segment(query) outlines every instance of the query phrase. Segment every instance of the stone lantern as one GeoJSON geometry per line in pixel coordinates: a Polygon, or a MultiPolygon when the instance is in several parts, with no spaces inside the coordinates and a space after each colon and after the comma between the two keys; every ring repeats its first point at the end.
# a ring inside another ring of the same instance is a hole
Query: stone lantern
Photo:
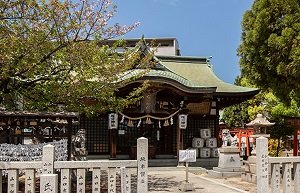
{"type": "Polygon", "coordinates": [[[249,123],[245,125],[248,127],[253,127],[254,131],[254,135],[251,137],[257,138],[262,136],[265,137],[270,137],[270,135],[268,134],[266,134],[266,128],[274,125],[276,123],[272,123],[267,120],[266,117],[261,114],[257,114],[257,117],[249,123]]]}
{"type": "MultiPolygon", "coordinates": [[[[250,137],[254,138],[254,142],[255,142],[255,139],[259,137],[265,137],[267,138],[271,136],[268,134],[266,134],[266,128],[274,125],[276,123],[272,123],[267,120],[266,117],[261,114],[257,114],[257,117],[249,123],[245,125],[248,127],[253,127],[254,131],[254,134],[250,136],[250,137]]],[[[253,144],[253,149],[251,153],[255,155],[256,154],[255,145],[256,144],[253,144]]]]}

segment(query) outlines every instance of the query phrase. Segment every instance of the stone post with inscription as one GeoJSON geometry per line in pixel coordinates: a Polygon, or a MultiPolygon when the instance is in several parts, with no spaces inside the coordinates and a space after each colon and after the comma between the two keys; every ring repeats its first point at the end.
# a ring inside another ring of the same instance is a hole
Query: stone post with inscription
{"type": "Polygon", "coordinates": [[[269,183],[268,164],[268,139],[264,137],[260,137],[256,139],[256,165],[257,185],[257,193],[265,193],[269,192],[269,183]]]}
{"type": "Polygon", "coordinates": [[[19,173],[18,170],[8,170],[7,173],[8,174],[7,181],[8,181],[7,184],[7,192],[10,193],[18,193],[19,188],[18,173],[19,173]]]}
{"type": "Polygon", "coordinates": [[[55,146],[48,144],[50,145],[47,145],[43,146],[43,151],[42,164],[42,174],[53,174],[54,170],[55,151],[55,146]]]}
{"type": "Polygon", "coordinates": [[[300,163],[298,162],[299,163],[295,163],[293,164],[294,176],[294,192],[300,192],[300,163]]]}
{"type": "Polygon", "coordinates": [[[147,193],[148,191],[148,139],[143,137],[142,137],[138,139],[137,140],[137,153],[138,171],[137,181],[138,179],[137,188],[137,192],[140,193],[147,193]]]}
{"type": "Polygon", "coordinates": [[[52,145],[45,145],[43,148],[42,168],[42,174],[40,177],[40,192],[43,193],[58,193],[58,175],[56,174],[54,174],[54,169],[55,151],[55,147],[52,145]]]}

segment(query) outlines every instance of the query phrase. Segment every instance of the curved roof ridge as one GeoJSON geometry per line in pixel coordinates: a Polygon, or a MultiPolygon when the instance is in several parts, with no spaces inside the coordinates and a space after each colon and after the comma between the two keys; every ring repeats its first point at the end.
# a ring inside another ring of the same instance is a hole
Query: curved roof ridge
{"type": "Polygon", "coordinates": [[[243,92],[241,93],[253,92],[257,91],[258,93],[258,89],[239,86],[233,84],[227,83],[222,80],[215,74],[209,61],[204,62],[204,60],[201,62],[197,61],[198,57],[193,58],[192,57],[189,63],[186,59],[190,59],[189,57],[182,57],[180,61],[180,57],[175,57],[172,61],[172,57],[160,57],[161,61],[162,61],[163,65],[170,69],[172,72],[177,74],[198,85],[215,86],[217,87],[216,93],[238,93],[243,92]]]}
{"type": "MultiPolygon", "coordinates": [[[[158,79],[162,80],[166,83],[174,86],[180,88],[181,88],[182,91],[184,87],[187,92],[200,93],[205,91],[206,92],[211,92],[211,93],[215,92],[217,88],[214,86],[212,86],[198,85],[190,81],[183,77],[176,74],[171,71],[163,71],[159,69],[150,69],[147,73],[140,78],[138,79],[143,79],[143,78],[147,79],[158,80],[158,79]],[[176,82],[178,84],[173,84],[176,82]]],[[[121,81],[132,78],[141,73],[143,73],[144,69],[132,69],[122,76],[120,78],[118,81],[121,81]]]]}

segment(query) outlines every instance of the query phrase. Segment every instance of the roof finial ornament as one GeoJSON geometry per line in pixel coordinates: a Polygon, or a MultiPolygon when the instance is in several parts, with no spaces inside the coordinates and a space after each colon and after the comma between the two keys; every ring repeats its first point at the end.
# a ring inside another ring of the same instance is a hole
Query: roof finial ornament
{"type": "Polygon", "coordinates": [[[209,64],[210,62],[210,60],[214,57],[212,56],[208,56],[210,57],[206,58],[206,60],[209,64]]]}

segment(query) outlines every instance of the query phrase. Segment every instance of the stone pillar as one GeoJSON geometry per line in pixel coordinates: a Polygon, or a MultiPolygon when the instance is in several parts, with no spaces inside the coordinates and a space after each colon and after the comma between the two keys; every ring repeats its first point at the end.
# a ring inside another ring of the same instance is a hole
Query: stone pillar
{"type": "Polygon", "coordinates": [[[260,137],[256,139],[256,165],[257,185],[257,193],[264,193],[269,192],[269,184],[268,165],[268,139],[264,137],[260,137]]]}
{"type": "Polygon", "coordinates": [[[35,170],[33,169],[29,169],[25,170],[25,192],[27,193],[31,192],[29,193],[34,193],[35,191],[35,170]]]}
{"type": "Polygon", "coordinates": [[[53,174],[54,172],[54,168],[55,152],[55,148],[54,146],[49,144],[50,145],[45,145],[43,148],[42,167],[42,173],[45,174],[53,174]]]}
{"type": "Polygon", "coordinates": [[[294,192],[300,192],[300,163],[294,163],[293,170],[294,168],[294,192]]]}
{"type": "Polygon", "coordinates": [[[42,174],[40,177],[40,192],[43,193],[58,193],[58,175],[56,174],[42,174]]]}
{"type": "Polygon", "coordinates": [[[148,191],[148,139],[143,137],[142,137],[137,140],[137,159],[138,163],[137,184],[137,192],[140,193],[147,193],[148,191]]]}
{"type": "MultiPolygon", "coordinates": [[[[7,192],[10,193],[18,193],[19,187],[18,172],[19,174],[18,170],[9,170],[7,171],[8,175],[7,180],[8,181],[7,186],[7,192]]],[[[2,182],[1,183],[2,185],[2,182]]]]}
{"type": "Polygon", "coordinates": [[[71,193],[71,182],[70,173],[70,169],[61,169],[61,183],[60,187],[61,187],[60,189],[62,193],[71,193]]]}
{"type": "Polygon", "coordinates": [[[101,168],[93,168],[92,181],[92,188],[93,193],[100,193],[101,185],[101,168]]]}

